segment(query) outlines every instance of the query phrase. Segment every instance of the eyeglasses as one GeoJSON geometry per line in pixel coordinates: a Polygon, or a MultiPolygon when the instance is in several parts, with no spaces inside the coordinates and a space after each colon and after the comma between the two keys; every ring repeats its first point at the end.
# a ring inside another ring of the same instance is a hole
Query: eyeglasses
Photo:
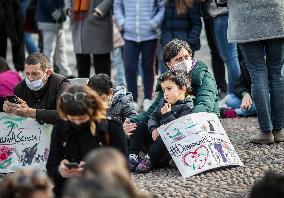
{"type": "Polygon", "coordinates": [[[87,94],[84,92],[75,92],[74,94],[66,92],[65,92],[61,94],[62,101],[65,103],[67,103],[71,101],[73,99],[78,102],[82,102],[85,98],[87,94]]]}

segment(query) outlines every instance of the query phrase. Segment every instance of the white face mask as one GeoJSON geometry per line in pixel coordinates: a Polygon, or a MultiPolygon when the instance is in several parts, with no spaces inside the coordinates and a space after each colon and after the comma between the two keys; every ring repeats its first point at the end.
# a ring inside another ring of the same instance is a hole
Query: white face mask
{"type": "Polygon", "coordinates": [[[175,64],[172,68],[172,70],[180,70],[188,72],[192,70],[192,61],[191,59],[189,60],[185,60],[179,63],[175,64]]]}
{"type": "Polygon", "coordinates": [[[45,81],[44,83],[43,79],[45,75],[41,78],[42,79],[32,81],[28,80],[27,76],[25,79],[26,84],[31,90],[36,91],[40,90],[41,89],[45,86],[45,81]]]}

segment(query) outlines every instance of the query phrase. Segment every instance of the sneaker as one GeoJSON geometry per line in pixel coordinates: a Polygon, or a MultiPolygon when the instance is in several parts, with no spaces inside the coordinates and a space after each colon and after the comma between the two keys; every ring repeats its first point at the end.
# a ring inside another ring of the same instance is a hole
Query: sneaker
{"type": "Polygon", "coordinates": [[[139,163],[139,156],[135,154],[130,154],[129,157],[129,165],[130,171],[133,171],[131,172],[135,171],[135,170],[139,163]]]}
{"type": "Polygon", "coordinates": [[[252,138],[251,138],[250,142],[252,143],[259,144],[271,144],[275,143],[274,141],[274,137],[272,133],[273,132],[264,133],[266,132],[259,132],[259,133],[252,138]]]}
{"type": "Polygon", "coordinates": [[[141,173],[147,173],[151,171],[152,167],[151,160],[150,162],[150,158],[147,154],[144,159],[142,159],[136,168],[136,172],[141,173]]]}
{"type": "Polygon", "coordinates": [[[284,140],[284,129],[281,129],[277,130],[273,130],[272,133],[274,137],[274,140],[277,144],[279,142],[283,142],[284,140]]]}
{"type": "Polygon", "coordinates": [[[152,105],[153,101],[149,99],[144,99],[143,104],[143,109],[146,110],[152,105]]]}
{"type": "Polygon", "coordinates": [[[223,118],[236,118],[237,116],[235,109],[221,108],[220,111],[220,117],[223,118]]]}

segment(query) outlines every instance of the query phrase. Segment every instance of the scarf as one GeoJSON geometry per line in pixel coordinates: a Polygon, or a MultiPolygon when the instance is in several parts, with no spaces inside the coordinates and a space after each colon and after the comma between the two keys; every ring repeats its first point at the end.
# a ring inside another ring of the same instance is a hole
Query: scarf
{"type": "Polygon", "coordinates": [[[90,4],[90,0],[74,0],[73,7],[74,20],[83,20],[85,17],[89,9],[90,4]]]}

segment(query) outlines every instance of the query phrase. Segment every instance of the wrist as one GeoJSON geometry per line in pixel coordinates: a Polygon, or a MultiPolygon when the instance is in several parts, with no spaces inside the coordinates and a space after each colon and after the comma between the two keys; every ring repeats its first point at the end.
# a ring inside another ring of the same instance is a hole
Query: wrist
{"type": "Polygon", "coordinates": [[[30,108],[29,107],[28,116],[28,117],[32,118],[36,118],[36,109],[30,108]]]}

